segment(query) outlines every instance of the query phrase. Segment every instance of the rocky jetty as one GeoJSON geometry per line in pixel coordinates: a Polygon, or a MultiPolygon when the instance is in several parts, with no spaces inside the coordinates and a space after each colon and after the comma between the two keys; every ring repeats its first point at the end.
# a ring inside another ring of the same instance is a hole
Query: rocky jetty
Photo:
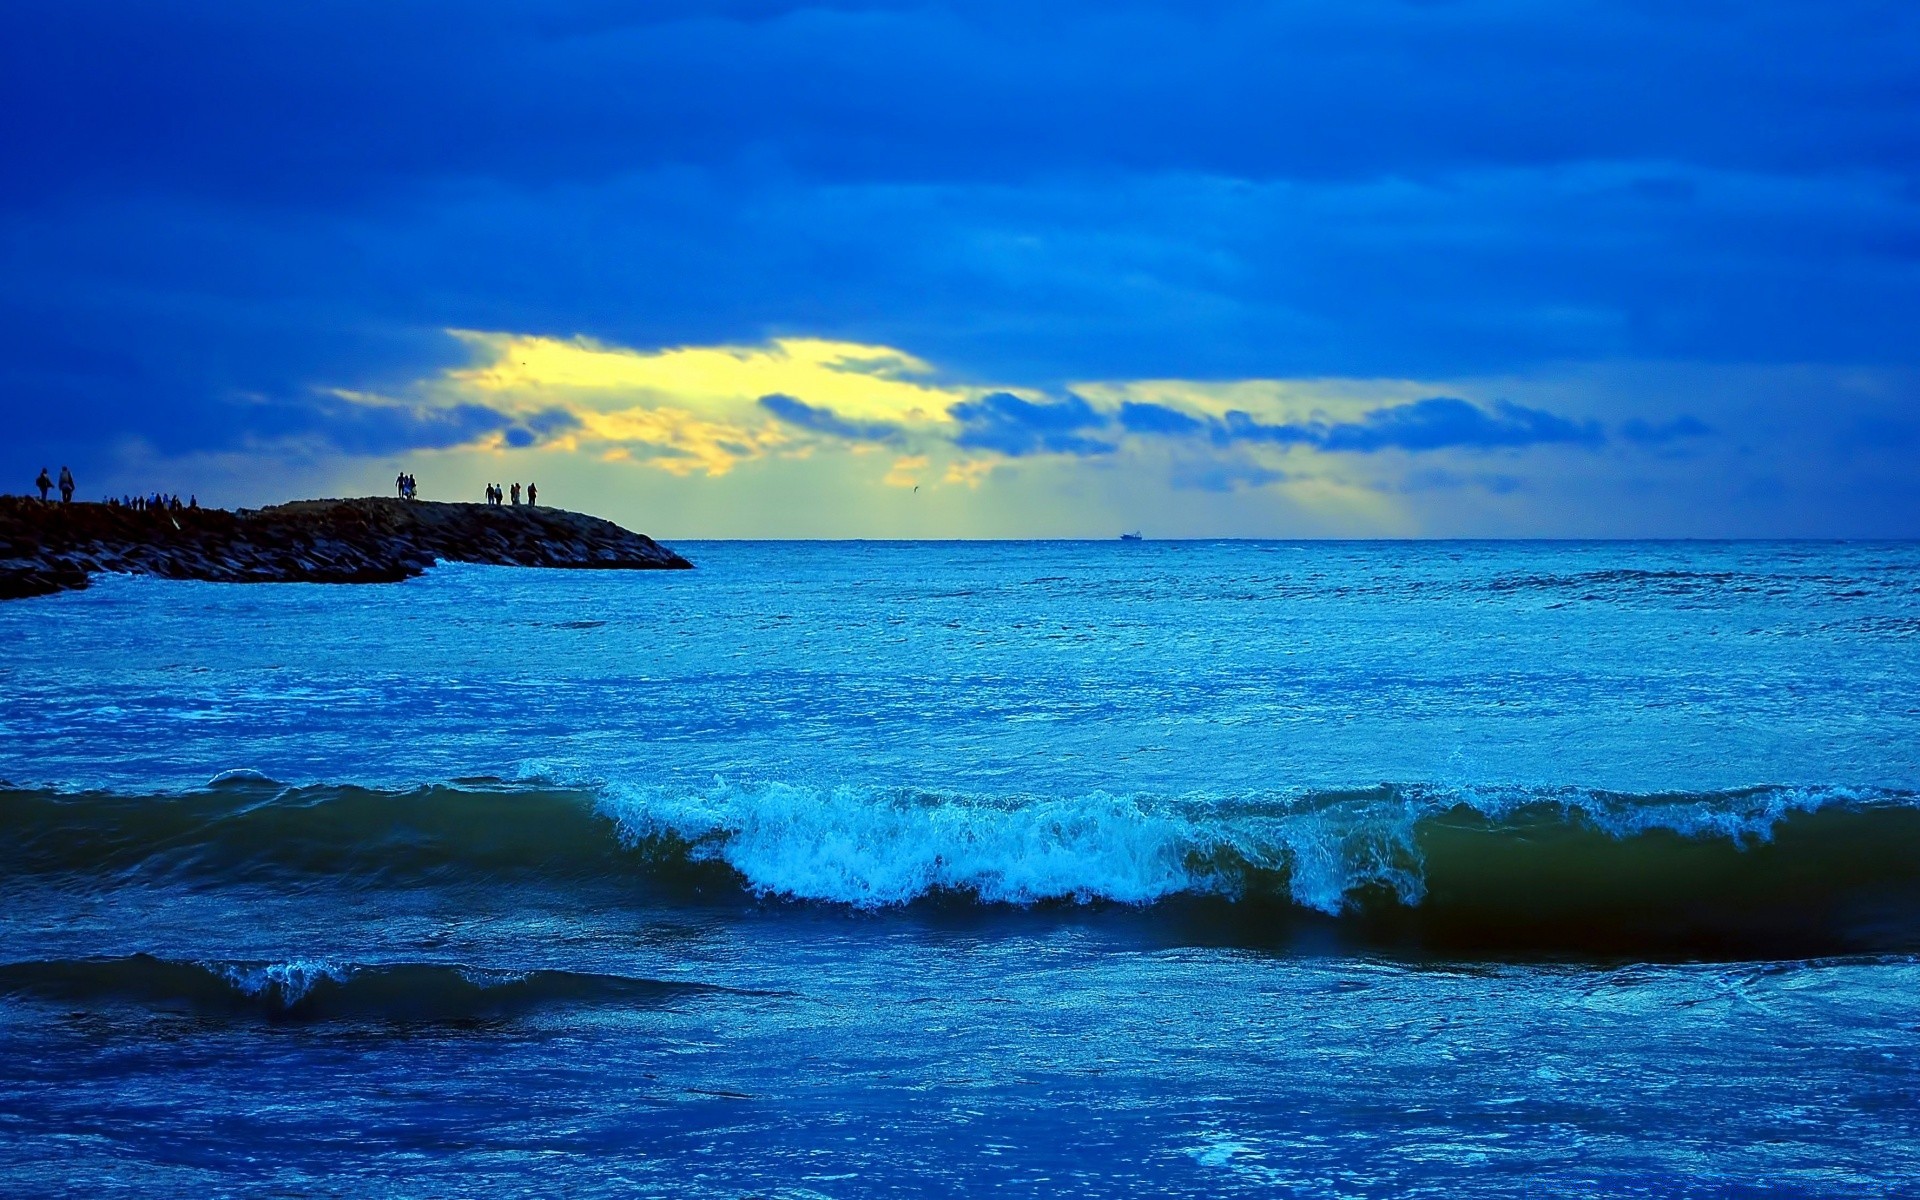
{"type": "Polygon", "coordinates": [[[388,583],[418,575],[439,561],[576,569],[676,569],[693,565],[651,539],[601,519],[549,507],[438,503],[384,498],[300,501],[256,510],[180,509],[143,511],[95,503],[47,504],[28,498],[0,497],[0,600],[87,587],[92,572],[120,572],[222,582],[388,583]]]}

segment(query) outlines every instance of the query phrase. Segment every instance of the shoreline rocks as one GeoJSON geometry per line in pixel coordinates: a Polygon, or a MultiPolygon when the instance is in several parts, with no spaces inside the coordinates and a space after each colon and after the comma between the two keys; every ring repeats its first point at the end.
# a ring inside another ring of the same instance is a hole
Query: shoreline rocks
{"type": "Polygon", "coordinates": [[[221,582],[389,583],[419,575],[438,561],[568,569],[688,569],[693,564],[647,537],[601,519],[550,507],[442,503],[381,498],[300,501],[254,510],[187,509],[138,511],[95,503],[45,504],[30,498],[0,496],[0,601],[85,588],[94,572],[120,572],[221,582]]]}

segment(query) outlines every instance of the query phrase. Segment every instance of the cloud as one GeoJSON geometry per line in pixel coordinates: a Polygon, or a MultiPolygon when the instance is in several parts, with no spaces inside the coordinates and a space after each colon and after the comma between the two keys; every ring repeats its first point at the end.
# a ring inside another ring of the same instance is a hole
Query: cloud
{"type": "Polygon", "coordinates": [[[851,441],[896,445],[903,441],[904,432],[899,425],[885,422],[861,422],[849,421],[828,408],[810,405],[791,396],[774,393],[759,397],[757,403],[782,421],[802,429],[851,441]]]}
{"type": "Polygon", "coordinates": [[[906,455],[895,459],[881,481],[885,486],[907,489],[918,487],[931,461],[928,455],[906,455]]]}
{"type": "MultiPolygon", "coordinates": [[[[1599,426],[1504,400],[1483,404],[1448,396],[1398,401],[1404,383],[1371,388],[1335,380],[1308,387],[1282,380],[1107,382],[1057,396],[939,383],[931,363],[895,347],[784,337],[767,343],[640,350],[585,339],[454,330],[474,358],[413,387],[439,407],[334,393],[366,404],[341,423],[341,430],[380,429],[387,449],[413,438],[420,447],[481,441],[514,450],[545,444],[584,449],[680,474],[724,475],[745,461],[808,453],[819,444],[794,434],[821,435],[854,450],[912,445],[924,453],[901,459],[916,471],[927,466],[925,450],[938,447],[976,457],[1111,457],[1130,445],[1187,444],[1190,448],[1170,468],[1176,487],[1220,491],[1290,479],[1287,467],[1240,451],[1282,455],[1516,449],[1549,444],[1597,445],[1605,438],[1599,426]],[[790,390],[755,392],[770,381],[808,387],[861,410],[857,417],[832,404],[804,402],[790,390]],[[1193,446],[1214,447],[1212,462],[1194,455],[1193,446]]],[[[1628,424],[1628,436],[1639,439],[1691,436],[1695,425],[1689,417],[1655,428],[1628,424]]],[[[958,477],[976,486],[992,467],[968,467],[958,477]]]]}
{"type": "MultiPolygon", "coordinates": [[[[423,478],[501,478],[500,456],[534,455],[639,491],[676,511],[711,514],[728,537],[753,534],[753,520],[786,521],[796,495],[816,498],[809,535],[1020,534],[1039,520],[1064,533],[1107,526],[1123,511],[1188,531],[1386,533],[1555,532],[1553,521],[1588,512],[1568,489],[1707,488],[1720,472],[1743,472],[1731,502],[1788,511],[1807,485],[1786,458],[1720,459],[1714,469],[1662,477],[1684,443],[1694,459],[1717,452],[1706,421],[1692,415],[1601,423],[1555,410],[1605,411],[1607,396],[1631,397],[1641,412],[1677,400],[1749,431],[1752,445],[1766,446],[1765,426],[1727,406],[1757,395],[1866,395],[1881,413],[1899,413],[1917,381],[1860,373],[1754,380],[1711,402],[1696,378],[1658,388],[1629,377],[1584,391],[1564,377],[1549,386],[1517,379],[1445,382],[1402,379],[1277,378],[963,382],[925,358],[885,344],[786,336],[759,341],[638,348],[582,337],[466,330],[451,338],[466,358],[379,390],[331,388],[290,399],[240,396],[226,401],[258,461],[320,470],[329,457],[344,463],[417,455],[423,478]],[[1608,434],[1643,453],[1541,457],[1532,450],[1603,446],[1608,434]],[[1768,476],[1800,483],[1759,488],[1762,463],[1768,476]],[[1282,510],[1293,524],[1261,523],[1282,510]]],[[[1891,513],[1911,486],[1876,476],[1874,496],[1891,513]]],[[[287,474],[279,468],[261,499],[279,497],[287,474]]],[[[145,451],[133,461],[143,479],[158,461],[145,451]]],[[[86,477],[117,486],[82,462],[86,477]]]]}
{"type": "Polygon", "coordinates": [[[1303,444],[1320,444],[1324,439],[1324,433],[1315,427],[1290,423],[1266,423],[1241,410],[1230,410],[1212,424],[1212,435],[1215,441],[1222,444],[1234,442],[1264,442],[1284,445],[1303,444]]]}
{"type": "Polygon", "coordinates": [[[942,478],[943,483],[962,485],[976,490],[985,482],[1000,465],[998,461],[991,459],[962,459],[950,463],[942,478]]]}
{"type": "Polygon", "coordinates": [[[257,449],[279,444],[299,448],[304,455],[321,446],[347,456],[382,457],[419,450],[439,450],[496,445],[530,449],[565,437],[580,427],[579,417],[563,409],[550,407],[515,413],[476,403],[432,404],[339,390],[296,404],[271,402],[235,406],[247,414],[246,425],[257,449]]]}
{"type": "MultiPolygon", "coordinates": [[[[611,6],[595,0],[473,0],[455,21],[443,0],[267,6],[215,1],[183,6],[95,0],[17,0],[6,8],[0,90],[7,112],[59,114],[7,123],[8,190],[36,199],[82,185],[199,190],[279,202],[404,193],[424,179],[487,178],[541,190],[670,163],[734,162],[756,151],[798,173],[835,179],[1005,179],[1113,169],[1258,178],[1419,177],[1462,165],[1604,160],[1634,148],[1652,160],[1813,174],[1867,168],[1901,171],[1912,154],[1903,102],[1919,26],[1906,6],[1855,0],[1812,6],[1765,0],[1711,13],[1607,1],[1554,7],[1357,0],[1339,5],[1131,4],[1123,11],[1081,0],[1028,13],[977,0],[935,6],[767,0],[611,6]],[[76,63],[113,87],[75,87],[76,63]]],[[[1681,191],[1641,188],[1644,202],[1672,204],[1681,191]]],[[[1674,172],[1650,166],[1639,177],[1662,182],[1674,172]]]]}
{"type": "Polygon", "coordinates": [[[1177,488],[1220,493],[1227,493],[1279,483],[1289,478],[1286,472],[1256,462],[1232,458],[1226,459],[1180,459],[1173,464],[1169,476],[1170,483],[1177,488]]]}
{"type": "MultiPolygon", "coordinates": [[[[1241,461],[1290,475],[1266,490],[1299,495],[1309,475],[1373,494],[1420,458],[1614,443],[1633,449],[1583,481],[1593,494],[1687,452],[1693,489],[1767,467],[1800,491],[1720,490],[1729,528],[1889,529],[1887,513],[1920,512],[1906,464],[1878,458],[1916,407],[1920,306],[1912,96],[1920,7],[1874,0],[1726,5],[1443,3],[899,3],[894,0],[516,0],[157,4],[120,0],[13,0],[0,15],[0,417],[15,453],[104,471],[120,445],[163,457],[254,455],[261,493],[284,486],[287,447],[355,462],[410,450],[579,452],[647,465],[635,487],[757,477],[809,454],[828,464],[881,443],[1007,488],[1097,459],[1241,461]],[[1060,427],[984,398],[1082,396],[1097,421],[1060,427]],[[1615,369],[1692,374],[1664,411],[1638,386],[1585,387],[1615,369]],[[1085,380],[1185,382],[1164,392],[1094,393],[1085,380]],[[1329,380],[1353,390],[1322,405],[1289,398],[1329,380]],[[449,344],[445,328],[520,331],[449,344]],[[808,406],[781,415],[757,402],[773,394],[808,406]],[[843,435],[900,428],[898,445],[843,435]]],[[[1674,503],[1667,518],[1694,529],[1696,505],[1674,503]]]]}
{"type": "Polygon", "coordinates": [[[1371,411],[1361,421],[1332,425],[1319,434],[1316,442],[1323,450],[1368,453],[1389,449],[1424,451],[1452,448],[1486,449],[1515,448],[1554,443],[1598,446],[1605,438],[1597,422],[1578,423],[1542,410],[1497,400],[1490,410],[1456,397],[1435,397],[1371,411]]]}
{"type": "Polygon", "coordinates": [[[1207,424],[1198,418],[1175,408],[1151,402],[1123,401],[1118,409],[1118,421],[1122,428],[1131,433],[1166,436],[1176,436],[1201,433],[1207,424]]]}
{"type": "Polygon", "coordinates": [[[762,459],[786,447],[789,439],[775,426],[764,423],[745,423],[713,418],[678,407],[635,407],[608,411],[581,410],[579,443],[588,449],[621,451],[621,457],[682,476],[698,473],[710,477],[726,475],[742,462],[762,459]]]}
{"type": "Polygon", "coordinates": [[[416,382],[413,390],[450,408],[473,406],[496,411],[521,434],[507,437],[509,447],[556,440],[612,460],[629,461],[679,475],[723,476],[745,462],[808,452],[808,443],[793,436],[796,430],[863,444],[902,445],[911,425],[945,424],[944,409],[969,392],[932,383],[929,363],[888,346],[789,336],[755,344],[688,345],[641,350],[586,338],[465,330],[450,331],[469,351],[470,361],[416,382]],[[817,405],[796,399],[797,392],[829,399],[817,405]]]}
{"type": "Polygon", "coordinates": [[[927,382],[934,369],[923,360],[893,347],[817,338],[780,337],[757,343],[673,346],[643,351],[582,336],[568,337],[452,329],[451,334],[469,347],[475,361],[445,373],[447,382],[475,395],[563,397],[575,405],[607,407],[652,400],[699,406],[763,407],[761,397],[807,395],[823,410],[844,414],[851,420],[877,418],[894,421],[935,415],[966,392],[927,382]]]}
{"type": "Polygon", "coordinates": [[[1619,426],[1620,436],[1632,444],[1645,447],[1661,447],[1675,442],[1708,436],[1714,431],[1699,419],[1689,415],[1683,415],[1664,422],[1654,422],[1639,418],[1628,419],[1619,426]]]}
{"type": "Polygon", "coordinates": [[[1114,444],[1084,435],[1084,431],[1103,429],[1112,423],[1111,417],[1094,409],[1083,397],[1070,394],[1062,400],[1035,402],[1001,390],[951,405],[947,413],[961,428],[952,438],[953,444],[965,449],[990,450],[1012,457],[1049,453],[1094,456],[1112,454],[1114,444]]]}
{"type": "Polygon", "coordinates": [[[1352,420],[1331,420],[1318,416],[1277,421],[1262,418],[1242,409],[1230,408],[1216,416],[1199,416],[1160,403],[1122,401],[1117,420],[1127,432],[1147,437],[1187,438],[1205,434],[1215,445],[1262,444],[1283,447],[1309,447],[1320,451],[1370,453],[1393,448],[1416,453],[1463,449],[1517,448],[1555,443],[1596,446],[1605,439],[1598,423],[1572,421],[1547,411],[1498,400],[1489,407],[1453,397],[1432,397],[1408,402],[1379,405],[1358,412],[1352,420]]]}
{"type": "MultiPolygon", "coordinates": [[[[728,0],[610,7],[599,0],[474,0],[455,16],[442,0],[294,5],[17,0],[0,17],[0,364],[7,433],[26,457],[79,457],[127,440],[179,455],[325,436],[324,386],[392,393],[448,364],[443,327],[588,333],[593,341],[548,348],[613,373],[709,375],[659,381],[683,413],[742,428],[762,418],[710,398],[787,394],[853,423],[943,424],[947,408],[991,386],[1053,396],[1082,379],[1481,379],[1631,362],[1887,371],[1920,364],[1911,90],[1920,8],[1854,0],[1812,5],[1763,0],[1715,11],[1604,0],[1578,5],[1353,3],[1052,5],[728,0]],[[795,331],[829,345],[911,345],[950,374],[810,359],[795,331]],[[591,345],[665,348],[645,362],[616,362],[591,345]]],[[[479,415],[436,415],[437,430],[346,413],[340,439],[367,447],[462,436],[479,415]]],[[[1119,411],[1112,426],[1078,431],[1081,452],[1130,437],[1201,437],[1175,415],[1119,411]]],[[[1239,405],[1249,444],[1293,445],[1304,415],[1239,405]]],[[[607,407],[618,388],[517,377],[502,363],[504,387],[556,392],[556,404],[607,407]]],[[[1642,401],[1625,393],[1583,407],[1624,445],[1656,446],[1620,424],[1642,401]]],[[[735,435],[707,439],[706,462],[785,452],[735,435]]],[[[1788,423],[1805,396],[1781,396],[1740,431],[1788,423]]],[[[1343,435],[1357,447],[1411,435],[1365,427],[1343,435]]],[[[637,377],[620,404],[663,405],[637,377]]],[[[1663,444],[1697,449],[1707,440],[1675,431],[1663,444]]]]}

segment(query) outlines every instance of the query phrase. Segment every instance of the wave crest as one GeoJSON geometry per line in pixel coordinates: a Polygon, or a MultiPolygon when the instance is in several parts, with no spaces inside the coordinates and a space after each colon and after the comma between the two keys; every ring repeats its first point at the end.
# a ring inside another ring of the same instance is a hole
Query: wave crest
{"type": "Polygon", "coordinates": [[[598,805],[631,848],[680,852],[693,860],[725,862],[759,894],[873,907],[903,904],[929,894],[962,893],[999,903],[1106,900],[1140,905],[1187,892],[1239,897],[1251,889],[1279,887],[1297,905],[1334,916],[1376,896],[1415,906],[1427,896],[1425,825],[1451,814],[1489,824],[1584,826],[1619,840],[1658,832],[1743,843],[1766,840],[1787,815],[1863,800],[1852,790],[1764,788],[1672,796],[1629,796],[1572,789],[1453,789],[1393,786],[1254,798],[1113,796],[986,798],[911,790],[769,784],[741,787],[719,780],[707,791],[609,787],[598,805]]]}
{"type": "Polygon", "coordinates": [[[438,1022],[507,1019],[541,1009],[650,1004],[722,989],[706,985],[556,970],[504,971],[441,963],[342,964],[326,960],[299,959],[281,962],[189,962],[140,954],[109,958],[41,960],[0,964],[0,995],[98,1007],[118,1004],[204,1016],[253,1017],[277,1021],[351,1021],[438,1022]]]}
{"type": "MultiPolygon", "coordinates": [[[[1638,795],[1571,789],[1400,786],[1244,796],[979,796],[903,788],[716,783],[702,789],[609,785],[590,789],[476,780],[394,793],[347,787],[291,788],[255,781],[169,798],[0,791],[0,877],[98,889],[134,881],[382,888],[452,887],[499,902],[509,884],[572,892],[578,904],[696,904],[746,893],[769,899],[879,909],[926,901],[1028,906],[1110,903],[1144,907],[1223,903],[1239,915],[1210,917],[1259,934],[1329,922],[1346,938],[1427,946],[1724,953],[1920,950],[1920,802],[1904,790],[1777,787],[1638,795]]],[[[232,982],[293,1001],[340,984],[323,965],[285,963],[232,982]]]]}

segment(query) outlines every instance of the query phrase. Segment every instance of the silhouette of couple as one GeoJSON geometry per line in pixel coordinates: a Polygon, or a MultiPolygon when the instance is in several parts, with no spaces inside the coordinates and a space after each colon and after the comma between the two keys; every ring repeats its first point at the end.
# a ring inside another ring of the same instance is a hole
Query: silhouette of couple
{"type": "MultiPolygon", "coordinates": [[[[68,467],[63,465],[59,472],[58,485],[64,505],[70,503],[75,489],[75,481],[68,467]]],[[[55,485],[54,480],[49,475],[44,465],[35,482],[43,503],[48,502],[48,493],[55,485]]]]}

